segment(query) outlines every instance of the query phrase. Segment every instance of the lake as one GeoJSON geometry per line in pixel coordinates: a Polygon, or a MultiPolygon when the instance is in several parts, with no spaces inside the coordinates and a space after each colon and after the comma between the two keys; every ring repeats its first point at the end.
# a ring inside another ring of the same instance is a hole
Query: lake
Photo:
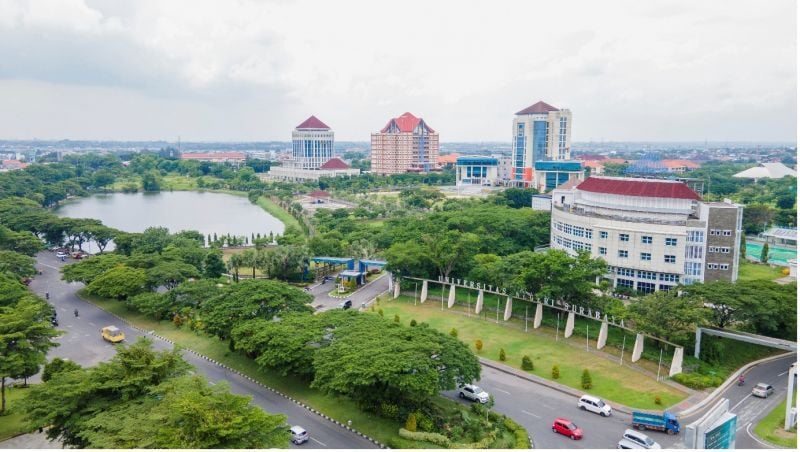
{"type": "Polygon", "coordinates": [[[63,217],[100,219],[105,225],[128,232],[143,232],[147,227],[160,226],[167,227],[172,233],[184,230],[197,230],[206,236],[211,234],[249,237],[253,234],[269,235],[269,233],[280,234],[284,231],[283,223],[244,197],[220,193],[205,192],[177,191],[156,193],[122,193],[100,194],[68,202],[56,210],[56,214],[63,217]]]}

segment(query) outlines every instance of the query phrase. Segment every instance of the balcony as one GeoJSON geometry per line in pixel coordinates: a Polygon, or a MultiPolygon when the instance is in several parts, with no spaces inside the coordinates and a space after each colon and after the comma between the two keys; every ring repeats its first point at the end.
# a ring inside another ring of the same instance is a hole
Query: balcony
{"type": "Polygon", "coordinates": [[[649,218],[635,217],[620,215],[601,214],[596,212],[587,210],[581,207],[568,204],[560,205],[553,204],[552,209],[581,216],[634,223],[639,223],[676,226],[687,226],[687,220],[666,220],[654,218],[649,218]]]}

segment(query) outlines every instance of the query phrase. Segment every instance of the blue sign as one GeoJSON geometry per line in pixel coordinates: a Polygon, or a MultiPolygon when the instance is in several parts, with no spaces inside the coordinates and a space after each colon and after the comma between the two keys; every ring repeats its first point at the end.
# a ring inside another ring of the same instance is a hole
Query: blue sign
{"type": "Polygon", "coordinates": [[[727,412],[705,433],[705,449],[731,449],[735,448],[736,431],[737,423],[737,415],[727,412]]]}

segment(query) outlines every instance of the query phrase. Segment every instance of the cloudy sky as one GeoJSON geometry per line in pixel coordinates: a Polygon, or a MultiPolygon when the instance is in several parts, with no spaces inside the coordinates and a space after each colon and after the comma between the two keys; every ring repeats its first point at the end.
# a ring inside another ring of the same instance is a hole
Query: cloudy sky
{"type": "Polygon", "coordinates": [[[796,141],[797,17],[796,0],[668,0],[385,1],[381,0],[292,1],[0,0],[0,139],[154,139],[200,141],[290,140],[292,128],[313,113],[334,129],[337,140],[366,140],[390,118],[408,111],[425,118],[444,141],[510,141],[512,114],[539,100],[573,111],[573,140],[664,141],[716,140],[796,141]]]}

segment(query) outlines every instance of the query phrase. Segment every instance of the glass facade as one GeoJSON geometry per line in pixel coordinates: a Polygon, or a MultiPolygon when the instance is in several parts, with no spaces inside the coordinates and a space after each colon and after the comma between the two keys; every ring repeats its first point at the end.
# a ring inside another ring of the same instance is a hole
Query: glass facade
{"type": "Polygon", "coordinates": [[[517,130],[515,139],[514,154],[514,160],[513,164],[515,169],[514,175],[514,179],[521,180],[523,179],[523,174],[525,150],[525,144],[526,140],[525,133],[525,124],[520,122],[517,126],[517,130]]]}
{"type": "Polygon", "coordinates": [[[547,148],[549,129],[549,123],[546,121],[533,121],[533,153],[535,161],[540,161],[547,160],[547,148]]]}

